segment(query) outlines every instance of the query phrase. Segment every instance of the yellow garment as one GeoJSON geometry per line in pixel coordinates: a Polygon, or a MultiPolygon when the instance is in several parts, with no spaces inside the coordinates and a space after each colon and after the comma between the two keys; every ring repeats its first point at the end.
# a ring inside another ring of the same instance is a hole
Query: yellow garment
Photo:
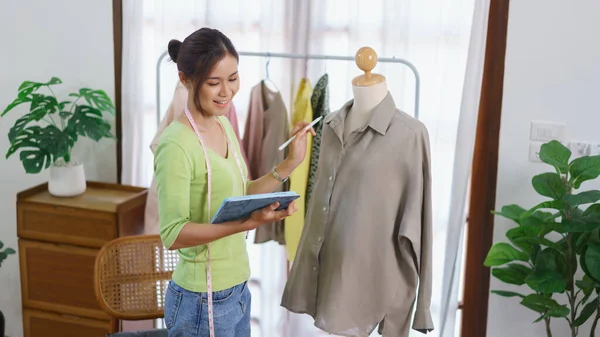
{"type": "MultiPolygon", "coordinates": [[[[296,199],[296,204],[298,208],[297,212],[285,219],[284,236],[285,234],[286,249],[288,260],[293,261],[298,247],[305,219],[305,197],[310,167],[310,163],[312,144],[312,136],[310,133],[307,138],[307,152],[304,161],[294,170],[289,179],[290,183],[289,191],[294,191],[300,195],[300,198],[296,199]]],[[[308,79],[303,78],[300,83],[294,102],[291,119],[292,124],[290,129],[291,131],[297,122],[311,122],[313,114],[311,105],[312,85],[308,79]]]]}

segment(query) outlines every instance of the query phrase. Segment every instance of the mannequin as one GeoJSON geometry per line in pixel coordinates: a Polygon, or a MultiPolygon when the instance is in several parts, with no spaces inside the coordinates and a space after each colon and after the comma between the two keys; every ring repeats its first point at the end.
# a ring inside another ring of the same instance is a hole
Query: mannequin
{"type": "Polygon", "coordinates": [[[367,124],[371,117],[374,108],[381,103],[388,93],[385,76],[378,74],[374,74],[370,71],[377,65],[377,54],[371,47],[362,47],[357,52],[355,56],[355,61],[359,69],[364,70],[364,74],[356,77],[352,80],[354,100],[345,122],[344,133],[344,140],[346,140],[348,135],[353,131],[358,129],[367,124]]]}
{"type": "Polygon", "coordinates": [[[397,108],[382,75],[370,73],[377,63],[377,56],[371,48],[360,48],[356,56],[356,64],[366,73],[353,79],[354,100],[350,100],[323,120],[316,180],[307,208],[306,218],[297,252],[282,297],[282,306],[292,312],[310,315],[318,329],[337,336],[369,337],[376,328],[383,337],[408,337],[412,329],[426,334],[434,329],[430,310],[432,287],[432,205],[429,139],[427,128],[423,123],[397,108]]]}

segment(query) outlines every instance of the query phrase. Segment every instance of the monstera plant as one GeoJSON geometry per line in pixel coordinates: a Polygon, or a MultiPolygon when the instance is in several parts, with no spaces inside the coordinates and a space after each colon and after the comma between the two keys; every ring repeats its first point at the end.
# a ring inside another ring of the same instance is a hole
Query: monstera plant
{"type": "Polygon", "coordinates": [[[503,282],[523,287],[520,292],[493,290],[495,294],[506,297],[516,297],[522,305],[538,313],[539,317],[535,322],[545,321],[547,335],[552,336],[550,324],[552,319],[565,320],[570,329],[571,337],[578,336],[582,325],[591,318],[591,331],[584,336],[594,337],[600,314],[600,202],[600,190],[580,190],[584,182],[594,180],[600,176],[600,156],[586,156],[571,160],[571,151],[556,140],[542,145],[539,155],[541,160],[552,167],[553,171],[534,176],[531,182],[536,192],[549,199],[528,209],[514,204],[505,206],[497,214],[513,221],[515,226],[506,232],[507,242],[498,242],[491,247],[484,264],[492,269],[492,275],[503,282]]]}
{"type": "Polygon", "coordinates": [[[2,266],[2,262],[6,259],[7,259],[9,255],[14,254],[17,252],[13,249],[8,247],[5,248],[3,243],[4,242],[0,241],[0,267],[2,266]]]}
{"type": "Polygon", "coordinates": [[[85,187],[85,181],[82,164],[72,159],[72,151],[79,137],[87,137],[96,141],[105,138],[113,138],[110,124],[103,118],[106,113],[113,115],[115,111],[113,103],[104,91],[81,88],[78,92],[70,93],[67,100],[59,99],[55,94],[52,87],[63,83],[60,78],[53,77],[46,83],[26,81],[22,83],[18,89],[17,97],[5,108],[0,117],[3,117],[12,110],[24,104],[29,105],[29,110],[19,110],[23,113],[8,132],[8,138],[10,146],[6,154],[6,159],[19,151],[19,156],[26,173],[38,173],[45,169],[51,168],[50,189],[58,195],[65,195],[81,193],[81,178],[85,187]]]}

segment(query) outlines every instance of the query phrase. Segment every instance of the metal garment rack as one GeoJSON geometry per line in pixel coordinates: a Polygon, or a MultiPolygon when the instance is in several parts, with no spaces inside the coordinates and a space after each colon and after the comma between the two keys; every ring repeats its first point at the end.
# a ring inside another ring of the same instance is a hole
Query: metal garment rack
{"type": "MultiPolygon", "coordinates": [[[[351,61],[355,61],[355,57],[348,56],[319,55],[284,53],[256,52],[247,52],[241,51],[237,53],[241,56],[255,56],[253,57],[279,58],[311,60],[330,60],[351,61]]],[[[419,117],[419,108],[420,86],[420,77],[417,68],[409,61],[399,58],[392,57],[394,58],[378,58],[378,62],[387,63],[398,63],[406,65],[413,73],[415,78],[415,105],[414,116],[417,120],[419,117]]],[[[156,68],[157,74],[156,90],[157,108],[157,125],[160,124],[160,84],[161,76],[160,67],[164,59],[168,56],[168,52],[164,51],[160,56],[157,62],[156,68]]]]}

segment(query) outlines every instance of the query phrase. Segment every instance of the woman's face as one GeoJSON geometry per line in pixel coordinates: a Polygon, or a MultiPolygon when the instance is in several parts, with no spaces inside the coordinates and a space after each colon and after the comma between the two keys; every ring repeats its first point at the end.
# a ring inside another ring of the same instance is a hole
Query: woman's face
{"type": "Polygon", "coordinates": [[[238,63],[236,58],[227,53],[225,57],[218,62],[204,83],[200,88],[199,93],[200,106],[204,109],[203,114],[221,116],[228,112],[232,99],[239,90],[239,86],[238,63]]]}

